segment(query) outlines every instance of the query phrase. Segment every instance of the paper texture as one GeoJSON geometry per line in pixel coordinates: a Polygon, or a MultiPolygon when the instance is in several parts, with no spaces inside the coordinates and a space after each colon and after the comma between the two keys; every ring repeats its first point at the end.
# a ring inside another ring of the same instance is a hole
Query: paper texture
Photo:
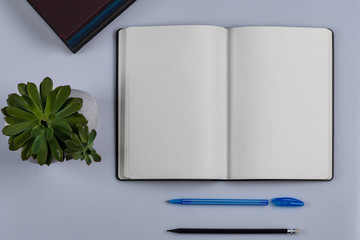
{"type": "Polygon", "coordinates": [[[332,175],[332,32],[326,29],[306,28],[271,27],[243,27],[230,29],[230,161],[230,178],[235,179],[330,179],[332,175]]]}
{"type": "Polygon", "coordinates": [[[203,179],[225,178],[227,171],[227,143],[226,139],[227,119],[227,57],[226,53],[227,41],[227,30],[221,27],[201,26],[171,26],[167,27],[133,27],[121,31],[120,44],[126,47],[122,49],[122,58],[119,76],[125,79],[125,128],[124,163],[118,165],[124,167],[123,174],[127,178],[148,179],[156,178],[163,179],[174,179],[178,178],[203,179]]]}

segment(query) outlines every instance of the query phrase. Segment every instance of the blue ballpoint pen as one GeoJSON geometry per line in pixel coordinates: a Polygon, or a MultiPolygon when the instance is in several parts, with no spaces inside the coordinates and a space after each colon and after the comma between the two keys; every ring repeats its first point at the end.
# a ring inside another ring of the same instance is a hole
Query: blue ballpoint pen
{"type": "MultiPolygon", "coordinates": [[[[168,202],[173,204],[190,205],[242,205],[261,206],[265,206],[269,204],[269,201],[266,199],[197,199],[183,198],[181,199],[173,199],[166,202],[168,202]]],[[[283,197],[279,198],[275,198],[271,199],[272,202],[275,206],[280,207],[299,207],[304,206],[304,202],[301,201],[297,199],[288,197],[283,197]]]]}
{"type": "Polygon", "coordinates": [[[264,206],[268,205],[269,201],[266,199],[194,199],[184,198],[182,199],[173,199],[166,202],[168,202],[173,204],[192,205],[245,205],[260,206],[264,206]]]}

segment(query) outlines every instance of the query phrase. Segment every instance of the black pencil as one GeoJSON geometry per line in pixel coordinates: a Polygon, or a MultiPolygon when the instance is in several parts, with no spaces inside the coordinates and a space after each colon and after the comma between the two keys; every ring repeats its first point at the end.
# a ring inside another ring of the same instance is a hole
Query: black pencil
{"type": "Polygon", "coordinates": [[[206,228],[179,228],[175,229],[167,230],[168,232],[172,232],[182,234],[296,234],[300,231],[297,229],[292,229],[294,228],[288,229],[276,229],[272,228],[268,229],[238,229],[206,228]]]}

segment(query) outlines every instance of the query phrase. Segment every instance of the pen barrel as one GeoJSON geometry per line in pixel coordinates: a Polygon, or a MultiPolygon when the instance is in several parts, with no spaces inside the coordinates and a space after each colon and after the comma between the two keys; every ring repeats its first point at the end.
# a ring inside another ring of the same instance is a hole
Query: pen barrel
{"type": "Polygon", "coordinates": [[[220,229],[213,229],[185,228],[184,228],[177,229],[176,233],[193,234],[289,234],[289,229],[220,229]]]}
{"type": "Polygon", "coordinates": [[[247,205],[260,206],[264,206],[268,205],[268,200],[266,199],[182,199],[182,204],[185,205],[247,205]]]}

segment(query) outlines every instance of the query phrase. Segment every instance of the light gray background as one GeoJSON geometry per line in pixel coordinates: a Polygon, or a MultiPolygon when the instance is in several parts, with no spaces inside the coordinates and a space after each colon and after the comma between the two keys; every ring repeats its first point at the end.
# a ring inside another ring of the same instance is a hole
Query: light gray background
{"type": "Polygon", "coordinates": [[[73,87],[87,91],[98,100],[100,115],[95,146],[103,159],[101,163],[93,163],[89,168],[84,162],[72,161],[43,167],[20,160],[20,153],[8,151],[6,136],[0,137],[0,239],[8,240],[35,239],[88,239],[252,239],[360,239],[359,180],[359,127],[360,47],[360,1],[352,0],[205,0],[139,0],[75,55],[70,52],[25,0],[0,0],[0,105],[5,107],[7,94],[17,91],[17,83],[31,81],[38,84],[46,76],[53,78],[55,85],[69,84],[73,87]],[[165,24],[211,24],[229,27],[251,25],[309,26],[331,28],[335,34],[335,178],[330,182],[121,182],[115,178],[115,119],[114,115],[115,93],[115,31],[123,27],[137,25],[161,25],[165,24]],[[180,197],[233,198],[271,198],[280,196],[292,196],[305,201],[306,207],[289,209],[271,207],[169,206],[164,200],[180,197]],[[178,227],[298,227],[302,232],[296,236],[182,236],[165,232],[164,230],[178,227]]]}

